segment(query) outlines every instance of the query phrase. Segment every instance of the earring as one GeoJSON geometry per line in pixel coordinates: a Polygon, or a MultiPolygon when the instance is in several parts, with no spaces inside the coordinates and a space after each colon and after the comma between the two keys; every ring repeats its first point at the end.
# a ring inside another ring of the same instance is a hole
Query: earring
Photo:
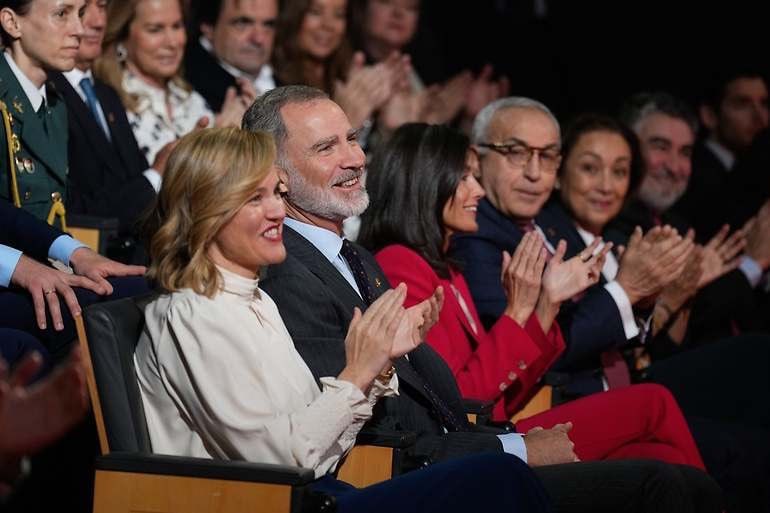
{"type": "Polygon", "coordinates": [[[123,62],[127,59],[127,50],[123,44],[124,43],[119,43],[116,47],[116,54],[118,61],[123,62]]]}

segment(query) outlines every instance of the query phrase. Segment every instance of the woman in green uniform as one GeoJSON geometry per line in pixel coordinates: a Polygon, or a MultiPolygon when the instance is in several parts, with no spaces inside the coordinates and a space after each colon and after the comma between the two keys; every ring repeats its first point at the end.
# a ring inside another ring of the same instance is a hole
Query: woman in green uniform
{"type": "Polygon", "coordinates": [[[51,222],[64,194],[67,174],[67,122],[65,104],[47,78],[47,70],[66,71],[72,69],[83,32],[81,21],[85,0],[0,0],[0,34],[4,52],[0,60],[0,108],[3,117],[0,129],[0,197],[28,210],[38,217],[51,222]]]}

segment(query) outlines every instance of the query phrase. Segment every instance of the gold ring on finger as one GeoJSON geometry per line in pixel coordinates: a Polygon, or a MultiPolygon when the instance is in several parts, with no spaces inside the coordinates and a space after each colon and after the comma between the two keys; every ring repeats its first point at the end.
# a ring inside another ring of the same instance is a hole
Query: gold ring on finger
{"type": "Polygon", "coordinates": [[[55,289],[52,289],[44,291],[45,296],[46,295],[51,294],[56,292],[55,289]]]}

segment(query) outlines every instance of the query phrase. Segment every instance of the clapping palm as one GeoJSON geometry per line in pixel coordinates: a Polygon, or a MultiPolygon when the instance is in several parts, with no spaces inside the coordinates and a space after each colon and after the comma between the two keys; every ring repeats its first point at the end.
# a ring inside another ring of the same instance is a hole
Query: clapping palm
{"type": "Polygon", "coordinates": [[[444,295],[443,288],[439,286],[429,298],[407,309],[406,313],[398,327],[391,349],[391,359],[397,358],[411,351],[423,342],[428,331],[434,326],[438,319],[443,303],[444,295]]]}
{"type": "Polygon", "coordinates": [[[574,257],[564,261],[563,257],[566,252],[566,244],[564,240],[560,241],[554,254],[546,266],[542,281],[543,287],[553,302],[562,302],[582,292],[592,285],[597,283],[607,254],[612,247],[612,243],[605,243],[598,252],[596,251],[601,243],[601,239],[595,239],[589,246],[574,257]]]}

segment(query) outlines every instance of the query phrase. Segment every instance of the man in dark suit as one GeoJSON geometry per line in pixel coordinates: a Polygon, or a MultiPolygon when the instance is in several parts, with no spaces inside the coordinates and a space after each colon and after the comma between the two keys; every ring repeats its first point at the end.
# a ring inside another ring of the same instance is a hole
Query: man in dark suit
{"type": "MultiPolygon", "coordinates": [[[[680,231],[690,228],[690,223],[673,206],[687,189],[693,168],[691,156],[695,138],[696,118],[684,102],[666,93],[641,93],[629,99],[623,109],[622,120],[639,136],[642,158],[645,172],[638,191],[623,211],[610,226],[608,233],[619,241],[638,225],[645,229],[662,222],[674,223],[680,231]]],[[[770,267],[770,208],[759,210],[756,221],[745,233],[747,241],[745,253],[740,259],[738,268],[715,281],[697,294],[690,326],[695,339],[703,341],[721,338],[732,334],[738,329],[744,331],[767,327],[763,323],[766,315],[755,308],[763,295],[760,286],[763,275],[770,267]]],[[[716,212],[724,212],[723,208],[711,208],[716,212]]],[[[722,214],[722,222],[726,221],[726,215],[722,214]]]]}
{"type": "Polygon", "coordinates": [[[252,0],[247,2],[236,0],[200,0],[193,3],[195,28],[200,31],[200,37],[191,37],[185,55],[185,76],[192,85],[206,100],[215,112],[220,112],[229,89],[235,89],[240,94],[247,90],[249,97],[258,95],[275,87],[275,83],[270,62],[273,46],[278,9],[277,0],[252,0]]]}
{"type": "MultiPolygon", "coordinates": [[[[283,233],[288,255],[284,263],[267,269],[260,283],[276,302],[298,350],[317,379],[340,371],[345,361],[345,335],[355,307],[363,309],[390,285],[372,256],[366,250],[341,238],[343,219],[362,213],[369,201],[360,181],[365,158],[344,112],[321,91],[301,86],[281,87],[260,97],[244,116],[244,129],[272,132],[277,143],[277,164],[290,189],[287,211],[289,215],[283,233]]],[[[680,487],[688,507],[707,507],[696,494],[714,492],[692,468],[679,468],[653,462],[618,461],[549,465],[574,460],[566,427],[530,432],[523,441],[518,437],[519,455],[535,468],[559,511],[610,510],[631,503],[642,511],[660,511],[672,507],[667,486],[680,487]],[[659,472],[673,480],[663,487],[659,472]]],[[[462,408],[460,395],[450,369],[428,345],[421,345],[407,357],[394,362],[399,379],[400,396],[378,403],[372,422],[375,427],[413,431],[418,435],[414,454],[437,461],[482,451],[516,452],[516,435],[494,428],[469,425],[462,408]]]]}
{"type": "MultiPolygon", "coordinates": [[[[673,208],[690,222],[697,231],[701,240],[706,240],[719,230],[726,218],[723,211],[711,206],[725,201],[725,193],[734,177],[733,169],[736,161],[747,151],[758,134],[768,126],[770,114],[768,110],[768,90],[766,81],[757,70],[737,67],[722,73],[718,73],[707,86],[701,99],[698,112],[700,121],[706,131],[705,137],[694,145],[692,157],[692,172],[686,192],[673,208]]],[[[767,171],[763,169],[758,172],[764,176],[767,171]]],[[[760,204],[754,204],[754,211],[758,210],[760,204]]]]}
{"type": "Polygon", "coordinates": [[[135,252],[135,225],[145,210],[151,205],[160,186],[165,164],[171,145],[161,151],[151,168],[139,148],[127,119],[125,110],[116,92],[106,84],[94,78],[91,70],[94,62],[101,54],[101,46],[106,25],[106,4],[96,0],[87,0],[83,18],[84,34],[78,50],[75,69],[65,73],[52,73],[51,79],[64,99],[68,113],[68,157],[69,163],[67,208],[69,213],[118,218],[121,237],[112,244],[109,253],[128,261],[142,260],[141,252],[135,252]]]}

